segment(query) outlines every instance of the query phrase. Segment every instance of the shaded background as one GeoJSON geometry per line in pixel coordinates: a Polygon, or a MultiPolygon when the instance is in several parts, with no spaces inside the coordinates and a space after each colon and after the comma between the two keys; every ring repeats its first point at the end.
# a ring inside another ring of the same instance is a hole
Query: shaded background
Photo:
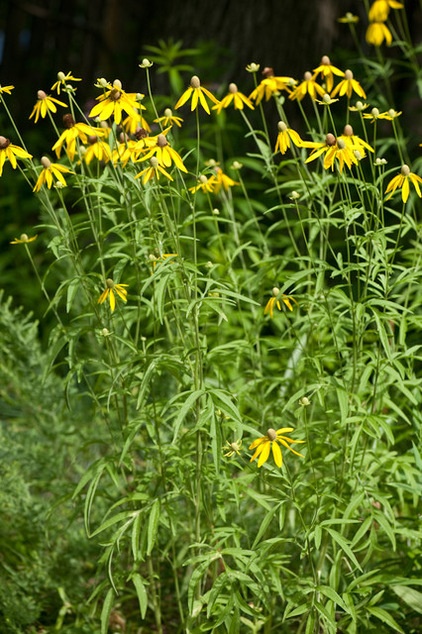
{"type": "Polygon", "coordinates": [[[139,0],[3,0],[0,18],[1,45],[0,80],[3,85],[10,83],[18,87],[23,119],[29,106],[32,110],[38,88],[49,91],[58,70],[72,71],[75,76],[83,77],[88,91],[97,77],[120,78],[126,90],[133,90],[141,77],[137,64],[146,53],[144,45],[155,44],[160,40],[182,40],[184,48],[211,41],[219,64],[214,69],[214,77],[207,77],[207,82],[217,78],[221,82],[238,80],[246,64],[252,61],[275,68],[276,74],[287,74],[301,77],[304,71],[319,64],[322,55],[331,53],[336,46],[354,49],[347,25],[338,24],[336,20],[348,10],[364,12],[363,2],[353,0],[220,0],[162,0],[155,2],[139,0]]]}
{"type": "MultiPolygon", "coordinates": [[[[300,79],[304,72],[318,65],[323,54],[331,55],[333,63],[341,67],[343,59],[349,64],[357,54],[348,26],[336,21],[349,10],[362,19],[357,29],[365,52],[364,36],[367,24],[364,0],[163,0],[159,2],[141,0],[0,0],[0,84],[15,84],[13,112],[21,125],[26,125],[39,88],[49,92],[59,70],[83,77],[84,82],[78,85],[78,95],[82,99],[92,95],[92,85],[98,77],[120,78],[126,91],[142,90],[143,75],[137,64],[148,53],[145,46],[163,41],[181,41],[186,48],[207,43],[209,66],[203,81],[225,83],[233,80],[242,85],[242,78],[246,80],[244,67],[251,61],[273,67],[277,75],[291,75],[300,79]]],[[[422,29],[420,0],[405,0],[414,43],[420,42],[422,29]]],[[[154,89],[160,91],[160,80],[165,81],[163,75],[156,75],[154,89]]],[[[167,87],[163,82],[162,90],[167,93],[167,87]]]]}

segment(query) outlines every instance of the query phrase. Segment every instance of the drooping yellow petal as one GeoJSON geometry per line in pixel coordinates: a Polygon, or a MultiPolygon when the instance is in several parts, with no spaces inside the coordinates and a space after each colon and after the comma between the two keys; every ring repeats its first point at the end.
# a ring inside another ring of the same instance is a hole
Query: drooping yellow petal
{"type": "Polygon", "coordinates": [[[270,444],[272,444],[272,452],[275,463],[277,467],[281,468],[282,466],[282,462],[283,462],[281,449],[276,441],[274,441],[270,444]]]}
{"type": "Polygon", "coordinates": [[[261,445],[261,450],[258,461],[258,468],[260,467],[268,460],[272,443],[268,441],[265,444],[261,445]]]}

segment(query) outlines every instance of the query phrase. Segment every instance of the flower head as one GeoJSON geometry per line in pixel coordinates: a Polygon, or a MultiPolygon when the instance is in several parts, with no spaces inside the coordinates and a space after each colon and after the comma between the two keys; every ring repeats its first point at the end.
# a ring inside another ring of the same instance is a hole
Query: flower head
{"type": "Polygon", "coordinates": [[[357,102],[356,100],[355,106],[349,106],[349,110],[355,112],[361,112],[363,111],[369,107],[369,104],[363,102],[359,100],[357,102]]]}
{"type": "Polygon", "coordinates": [[[344,128],[343,134],[337,138],[337,142],[341,140],[353,151],[358,151],[362,158],[366,156],[365,151],[366,150],[373,153],[374,149],[365,141],[355,134],[351,125],[347,124],[344,128]]]}
{"type": "Polygon", "coordinates": [[[234,455],[240,455],[240,451],[242,446],[242,439],[239,439],[233,442],[226,441],[226,442],[223,448],[226,453],[224,453],[224,456],[229,458],[233,456],[234,455]]]}
{"type": "MultiPolygon", "coordinates": [[[[304,163],[311,162],[323,154],[324,154],[324,158],[323,165],[324,169],[334,169],[335,160],[339,162],[339,167],[340,173],[343,169],[345,163],[350,169],[353,164],[358,164],[358,159],[355,153],[355,150],[359,151],[359,148],[353,146],[345,141],[344,138],[336,138],[332,133],[328,133],[324,142],[306,142],[303,146],[314,149],[304,163]]],[[[359,153],[363,154],[363,150],[359,153]]]]}
{"type": "MultiPolygon", "coordinates": [[[[123,120],[122,121],[122,126],[126,133],[136,135],[138,130],[142,129],[149,133],[151,129],[148,123],[141,113],[134,111],[123,120]]],[[[145,108],[142,105],[141,108],[145,108]]]]}
{"type": "Polygon", "coordinates": [[[294,440],[285,435],[293,431],[293,428],[289,427],[276,430],[269,428],[266,435],[253,441],[249,447],[249,449],[256,449],[250,460],[251,463],[258,458],[258,468],[262,466],[268,459],[271,451],[276,465],[280,468],[282,467],[283,459],[280,445],[282,445],[297,456],[303,457],[303,455],[293,449],[290,445],[296,443],[303,443],[303,440],[294,440]]]}
{"type": "Polygon", "coordinates": [[[107,143],[100,138],[95,135],[88,136],[88,145],[82,155],[82,158],[88,166],[94,158],[98,160],[106,163],[112,160],[112,152],[108,143],[107,143]]]}
{"type": "Polygon", "coordinates": [[[116,293],[126,304],[127,300],[127,292],[126,288],[129,284],[116,284],[110,277],[106,281],[106,287],[99,297],[98,302],[100,304],[104,303],[108,296],[111,312],[114,312],[116,304],[116,300],[115,295],[116,293]]]}
{"type": "Polygon", "coordinates": [[[354,24],[358,22],[359,22],[359,17],[355,15],[348,11],[345,15],[337,20],[339,23],[343,23],[354,24]]]}
{"type": "Polygon", "coordinates": [[[370,22],[384,22],[387,20],[390,9],[400,9],[404,7],[404,5],[396,0],[375,0],[369,10],[368,17],[370,22]]]}
{"type": "Polygon", "coordinates": [[[227,174],[226,175],[218,165],[214,167],[215,176],[214,177],[214,190],[216,194],[223,188],[227,192],[232,187],[239,185],[239,183],[230,178],[227,174]]]}
{"type": "Polygon", "coordinates": [[[14,89],[14,87],[13,85],[3,86],[0,83],[0,94],[1,96],[4,92],[5,93],[10,95],[12,90],[14,89]]]}
{"type": "Polygon", "coordinates": [[[34,192],[38,192],[45,183],[50,190],[53,185],[55,178],[62,186],[66,186],[66,182],[63,176],[66,173],[73,174],[73,172],[68,168],[60,164],[55,163],[51,163],[47,157],[43,156],[41,159],[41,163],[43,168],[39,176],[33,189],[34,192]]]}
{"type": "Polygon", "coordinates": [[[141,161],[147,160],[156,155],[159,164],[165,167],[170,167],[174,161],[174,163],[178,169],[184,172],[188,172],[179,154],[170,145],[166,138],[165,134],[163,132],[157,136],[155,144],[149,148],[146,154],[141,159],[141,161]]]}
{"type": "Polygon", "coordinates": [[[66,104],[52,97],[47,95],[42,89],[37,92],[37,97],[38,99],[28,119],[34,117],[34,123],[37,123],[40,116],[44,119],[49,111],[53,113],[57,112],[57,104],[66,108],[66,104]]]}
{"type": "Polygon", "coordinates": [[[95,128],[84,123],[76,123],[71,114],[67,113],[63,118],[63,122],[66,129],[60,136],[57,142],[53,145],[52,150],[56,152],[57,158],[59,158],[64,145],[66,146],[66,152],[71,161],[73,161],[76,151],[76,141],[78,140],[86,145],[90,136],[94,136],[99,137],[104,136],[105,132],[104,128],[95,128]]]}
{"type": "Polygon", "coordinates": [[[292,143],[297,147],[303,147],[303,142],[298,133],[287,126],[283,121],[278,121],[278,129],[279,131],[275,147],[275,152],[280,151],[284,155],[289,147],[290,148],[292,143]]]}
{"type": "Polygon", "coordinates": [[[137,112],[140,107],[136,97],[136,93],[126,93],[122,88],[120,80],[115,79],[112,85],[106,83],[107,90],[97,98],[99,102],[90,110],[89,117],[98,117],[100,121],[104,121],[113,116],[114,120],[117,125],[122,121],[122,112],[126,112],[127,115],[131,115],[135,112],[137,112]]]}
{"type": "Polygon", "coordinates": [[[402,199],[403,203],[406,203],[408,199],[410,191],[410,183],[412,183],[419,197],[422,197],[422,195],[419,184],[422,183],[422,178],[416,174],[411,172],[407,164],[402,165],[400,174],[394,177],[389,183],[384,193],[390,193],[386,200],[391,198],[397,188],[402,190],[402,199]]]}
{"type": "Polygon", "coordinates": [[[365,38],[367,43],[377,47],[381,46],[385,39],[386,44],[390,46],[392,42],[392,36],[391,32],[384,22],[371,22],[367,29],[365,38]]]}
{"type": "Polygon", "coordinates": [[[58,95],[61,91],[59,90],[68,88],[67,83],[69,81],[81,81],[80,78],[73,77],[71,71],[66,74],[61,71],[57,75],[57,80],[50,89],[52,90],[56,90],[58,95]]]}
{"type": "Polygon", "coordinates": [[[142,177],[143,184],[145,184],[150,180],[154,178],[159,181],[161,175],[165,176],[168,180],[173,181],[172,177],[160,164],[156,156],[152,156],[149,161],[150,165],[149,167],[145,168],[135,176],[135,179],[142,177]]]}
{"type": "Polygon", "coordinates": [[[155,123],[160,123],[166,128],[175,125],[180,128],[182,126],[183,120],[181,117],[175,116],[170,108],[166,108],[162,116],[154,120],[155,123]]]}
{"type": "Polygon", "coordinates": [[[318,94],[322,98],[326,91],[315,81],[315,76],[311,74],[308,70],[304,75],[303,81],[293,90],[289,96],[289,99],[301,101],[307,94],[314,100],[315,100],[318,94]]]}
{"type": "Polygon", "coordinates": [[[272,68],[266,67],[262,72],[264,78],[252,92],[248,98],[254,100],[257,106],[264,98],[267,102],[273,95],[277,95],[280,91],[285,90],[290,91],[291,88],[295,86],[297,82],[294,78],[287,76],[275,76],[272,68]]]}
{"type": "Polygon", "coordinates": [[[219,102],[220,103],[212,107],[217,111],[217,114],[220,114],[223,108],[228,108],[231,104],[236,109],[243,110],[245,105],[251,109],[255,109],[251,102],[249,98],[242,93],[238,91],[237,85],[234,83],[230,83],[228,89],[228,94],[219,102]]]}
{"type": "Polygon", "coordinates": [[[0,176],[2,175],[4,163],[8,159],[13,169],[16,169],[17,165],[17,159],[29,159],[33,156],[27,152],[22,148],[11,143],[9,139],[5,138],[4,136],[0,136],[0,176]]]}
{"type": "MultiPolygon", "coordinates": [[[[394,116],[390,111],[382,113],[379,112],[379,109],[374,107],[371,111],[372,112],[363,114],[363,118],[365,119],[369,119],[371,123],[375,123],[378,119],[393,120],[397,115],[398,117],[398,113],[394,116]]],[[[392,112],[395,113],[395,111],[392,112]]]]}
{"type": "Polygon", "coordinates": [[[334,80],[334,75],[344,77],[345,73],[336,67],[331,64],[330,58],[326,55],[324,55],[321,60],[320,65],[316,68],[313,71],[315,77],[320,73],[322,80],[325,82],[326,90],[329,94],[333,88],[334,80]]]}
{"type": "Polygon", "coordinates": [[[207,89],[201,86],[200,80],[196,75],[191,78],[189,87],[181,96],[174,107],[177,109],[191,99],[191,111],[195,110],[200,103],[207,114],[210,114],[210,109],[206,97],[215,104],[218,106],[219,102],[213,94],[207,89]]]}
{"type": "Polygon", "coordinates": [[[12,242],[11,240],[10,244],[25,244],[30,243],[36,240],[38,236],[37,235],[30,237],[29,238],[27,234],[23,233],[24,234],[21,234],[20,238],[15,238],[12,242]]]}
{"type": "Polygon", "coordinates": [[[264,311],[264,315],[269,314],[271,319],[273,318],[274,312],[274,307],[281,311],[282,309],[282,303],[291,311],[293,311],[292,301],[297,304],[296,300],[291,296],[283,294],[280,294],[280,290],[275,286],[272,290],[272,297],[268,301],[265,307],[264,311]]]}
{"type": "Polygon", "coordinates": [[[345,77],[334,89],[331,95],[333,98],[338,94],[341,96],[346,95],[349,99],[354,91],[359,97],[366,98],[366,95],[363,89],[357,80],[354,79],[353,72],[349,69],[345,71],[345,77]]]}
{"type": "Polygon", "coordinates": [[[188,189],[193,194],[198,191],[202,191],[204,193],[210,193],[214,192],[215,188],[215,184],[216,178],[214,174],[209,177],[203,174],[201,174],[198,179],[198,184],[188,189]]]}
{"type": "Polygon", "coordinates": [[[259,71],[260,65],[260,64],[254,62],[250,62],[245,68],[247,72],[251,73],[255,73],[259,71]]]}

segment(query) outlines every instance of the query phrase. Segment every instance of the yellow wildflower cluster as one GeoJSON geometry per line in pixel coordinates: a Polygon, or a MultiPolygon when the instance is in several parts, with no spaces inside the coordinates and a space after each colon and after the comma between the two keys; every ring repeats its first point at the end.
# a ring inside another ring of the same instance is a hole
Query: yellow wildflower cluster
{"type": "Polygon", "coordinates": [[[378,47],[385,41],[388,46],[390,46],[392,42],[392,34],[386,23],[389,15],[390,9],[401,9],[404,5],[396,0],[375,0],[371,6],[368,13],[369,21],[370,22],[366,32],[366,40],[368,43],[378,47]]]}

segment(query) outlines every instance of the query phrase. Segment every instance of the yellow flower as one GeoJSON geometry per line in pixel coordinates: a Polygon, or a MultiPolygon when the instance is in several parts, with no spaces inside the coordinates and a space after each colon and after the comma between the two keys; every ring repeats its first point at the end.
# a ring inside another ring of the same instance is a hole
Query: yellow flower
{"type": "Polygon", "coordinates": [[[319,73],[321,76],[323,81],[325,82],[326,92],[330,93],[333,87],[334,81],[334,75],[339,76],[343,78],[345,73],[336,67],[331,64],[330,58],[326,55],[324,55],[321,60],[320,65],[316,68],[313,71],[315,78],[319,73]]]}
{"type": "Polygon", "coordinates": [[[214,169],[215,173],[214,179],[214,192],[218,194],[222,187],[227,192],[231,187],[239,185],[239,183],[230,178],[227,174],[225,174],[221,168],[215,165],[214,169]]]}
{"type": "Polygon", "coordinates": [[[384,40],[389,47],[392,42],[392,35],[389,29],[384,22],[371,22],[368,27],[366,33],[366,41],[367,43],[378,47],[381,46],[384,40]]]}
{"type": "Polygon", "coordinates": [[[380,113],[378,108],[372,108],[370,113],[363,114],[363,119],[369,119],[371,123],[375,123],[379,119],[392,120],[396,117],[402,112],[398,113],[392,109],[388,112],[380,113]]]}
{"type": "Polygon", "coordinates": [[[228,93],[220,102],[220,103],[212,107],[217,111],[217,114],[220,114],[223,108],[228,108],[231,104],[236,109],[243,110],[245,105],[251,109],[255,109],[251,102],[249,98],[242,93],[238,91],[237,85],[234,83],[230,83],[228,89],[228,93]]]}
{"type": "Polygon", "coordinates": [[[129,161],[134,162],[137,156],[136,151],[138,142],[134,140],[128,139],[126,134],[122,133],[120,136],[120,141],[114,148],[112,154],[112,160],[114,164],[119,162],[125,167],[129,161]]]}
{"type": "Polygon", "coordinates": [[[154,122],[162,124],[164,128],[175,125],[180,128],[182,127],[183,120],[181,117],[175,116],[170,108],[165,108],[163,116],[160,117],[154,120],[154,122]]]}
{"type": "Polygon", "coordinates": [[[314,148],[310,155],[306,160],[305,163],[311,162],[323,154],[325,154],[323,164],[324,169],[334,169],[334,164],[336,160],[339,162],[339,169],[341,173],[345,163],[350,169],[353,164],[358,164],[358,159],[354,151],[359,149],[355,148],[345,142],[345,140],[341,138],[337,139],[333,134],[329,133],[325,137],[325,142],[305,142],[303,147],[314,148]]]}
{"type": "Polygon", "coordinates": [[[410,191],[410,182],[412,183],[419,197],[422,197],[422,195],[419,184],[422,183],[422,178],[411,172],[409,166],[405,164],[401,166],[401,173],[393,178],[389,183],[384,193],[390,193],[386,200],[390,199],[396,190],[397,189],[402,189],[402,200],[405,204],[408,199],[410,191]]]}
{"type": "Polygon", "coordinates": [[[345,70],[345,77],[334,89],[330,97],[335,97],[338,93],[341,97],[346,94],[349,99],[354,91],[359,97],[366,98],[366,95],[363,89],[360,85],[358,81],[354,79],[352,70],[345,70]]]}
{"type": "Polygon", "coordinates": [[[128,284],[115,284],[112,279],[108,278],[106,281],[106,287],[98,299],[98,303],[100,304],[104,303],[108,296],[111,312],[114,312],[116,304],[115,292],[126,304],[127,300],[127,291],[125,287],[128,287],[128,284]]]}
{"type": "Polygon", "coordinates": [[[282,308],[282,303],[291,311],[293,311],[292,301],[297,304],[297,302],[292,296],[281,294],[279,288],[275,287],[272,290],[273,295],[268,301],[265,307],[264,311],[264,315],[269,314],[271,319],[273,318],[274,312],[274,307],[277,307],[281,312],[282,308]]]}
{"type": "Polygon", "coordinates": [[[90,136],[100,137],[105,135],[105,130],[101,128],[95,128],[84,123],[76,123],[71,114],[69,113],[63,116],[63,121],[64,125],[67,129],[62,133],[57,142],[53,145],[52,150],[56,152],[57,158],[59,158],[64,145],[66,144],[66,152],[71,161],[73,161],[76,151],[76,142],[78,138],[82,143],[86,144],[90,136]]]}
{"type": "Polygon", "coordinates": [[[279,131],[275,147],[275,152],[279,151],[284,155],[289,147],[290,149],[292,141],[296,147],[303,147],[303,142],[298,133],[295,131],[287,127],[285,123],[279,120],[278,125],[278,129],[279,131]]]}
{"type": "Polygon", "coordinates": [[[360,101],[356,101],[356,102],[355,106],[349,106],[349,110],[355,112],[361,112],[369,107],[369,104],[363,103],[360,101]]]}
{"type": "Polygon", "coordinates": [[[198,106],[199,102],[204,110],[210,115],[210,109],[205,97],[208,97],[214,104],[218,105],[219,101],[215,97],[209,90],[201,86],[200,80],[197,76],[193,76],[190,81],[190,86],[181,96],[175,106],[175,109],[177,109],[186,103],[191,98],[191,111],[195,110],[198,106]]]}
{"type": "Polygon", "coordinates": [[[354,24],[358,22],[359,21],[359,17],[355,15],[350,12],[348,12],[342,17],[336,20],[340,23],[345,23],[354,24]]]}
{"type": "Polygon", "coordinates": [[[342,138],[338,137],[335,144],[329,148],[325,155],[323,165],[326,170],[330,168],[334,170],[335,161],[339,161],[339,171],[342,172],[345,164],[351,169],[352,165],[358,164],[359,160],[365,156],[364,151],[359,151],[358,149],[354,149],[349,145],[342,138]]]}
{"type": "Polygon", "coordinates": [[[29,238],[27,234],[23,233],[24,234],[21,234],[20,238],[15,238],[12,242],[11,240],[10,244],[25,244],[30,243],[36,240],[38,236],[36,235],[29,238]]]}
{"type": "Polygon", "coordinates": [[[297,82],[292,77],[284,76],[274,76],[274,72],[272,68],[268,67],[262,71],[264,78],[256,88],[252,92],[248,98],[254,100],[257,106],[265,97],[266,102],[274,95],[278,94],[282,90],[290,91],[290,88],[294,87],[297,82]]]}
{"type": "Polygon", "coordinates": [[[9,160],[13,169],[16,169],[17,165],[17,159],[29,159],[33,157],[22,148],[11,143],[9,139],[5,138],[4,136],[0,136],[0,176],[2,175],[3,169],[4,164],[6,160],[9,160]]]}
{"type": "Polygon", "coordinates": [[[303,443],[303,440],[294,440],[284,435],[292,432],[294,428],[289,427],[276,430],[269,428],[266,435],[253,441],[249,447],[249,449],[255,449],[255,452],[249,461],[252,462],[258,458],[258,469],[268,460],[271,450],[276,466],[281,468],[283,461],[282,452],[280,446],[280,444],[296,455],[302,457],[304,456],[293,449],[290,445],[296,443],[303,443]]]}
{"type": "Polygon", "coordinates": [[[169,258],[178,257],[178,253],[163,253],[158,257],[153,254],[149,254],[149,260],[152,265],[153,271],[154,273],[157,263],[162,262],[169,258]]]}
{"type": "Polygon", "coordinates": [[[402,3],[395,0],[375,0],[370,9],[368,15],[370,22],[384,22],[387,20],[390,8],[395,9],[400,9],[404,6],[402,3]]]}
{"type": "Polygon", "coordinates": [[[326,91],[318,84],[317,84],[313,75],[309,71],[305,72],[303,81],[293,90],[289,96],[289,99],[301,101],[307,94],[314,100],[315,100],[318,94],[322,98],[326,91]]]}
{"type": "Polygon", "coordinates": [[[322,98],[321,100],[316,99],[315,101],[319,104],[325,106],[329,106],[338,101],[340,100],[331,98],[329,94],[325,93],[322,98]]]}
{"type": "Polygon", "coordinates": [[[43,90],[39,90],[37,93],[38,100],[33,109],[29,118],[30,119],[35,115],[34,123],[37,123],[40,116],[44,119],[49,111],[53,113],[57,112],[56,104],[61,106],[66,107],[66,104],[52,97],[47,95],[43,90]]]}
{"type": "Polygon", "coordinates": [[[140,172],[135,176],[135,179],[142,177],[144,185],[150,180],[154,178],[158,180],[160,179],[160,175],[163,175],[172,182],[173,180],[172,176],[159,164],[158,157],[152,156],[150,160],[150,166],[146,168],[140,172]]]}
{"type": "Polygon", "coordinates": [[[365,150],[372,152],[375,150],[365,141],[356,135],[354,135],[353,129],[351,125],[347,124],[344,128],[343,135],[341,135],[337,138],[337,142],[341,140],[353,151],[357,151],[361,154],[361,158],[365,158],[365,150]]]}
{"type": "Polygon", "coordinates": [[[233,456],[234,455],[240,455],[240,451],[242,446],[242,439],[239,439],[233,442],[226,441],[225,446],[224,444],[223,450],[227,452],[223,454],[225,455],[224,456],[229,458],[233,456]]]}
{"type": "Polygon", "coordinates": [[[174,163],[178,169],[184,172],[188,172],[180,156],[169,144],[163,132],[157,136],[155,145],[150,148],[147,152],[140,160],[142,161],[150,159],[152,156],[156,156],[160,165],[166,167],[170,167],[174,161],[174,163]]]}
{"type": "Polygon", "coordinates": [[[57,80],[53,85],[50,90],[56,90],[58,95],[60,92],[61,88],[66,89],[67,87],[67,82],[70,81],[81,81],[81,79],[79,78],[73,77],[71,71],[66,74],[64,74],[61,70],[57,75],[57,80]]]}
{"type": "Polygon", "coordinates": [[[129,117],[139,110],[140,106],[136,98],[136,93],[126,93],[122,88],[120,80],[115,79],[113,85],[107,84],[105,93],[96,98],[99,102],[90,110],[89,117],[93,118],[98,117],[100,121],[104,121],[113,116],[114,120],[117,125],[122,121],[122,112],[126,112],[129,117]]]}
{"type": "Polygon", "coordinates": [[[55,163],[51,163],[47,157],[43,156],[41,159],[41,163],[43,168],[39,176],[33,189],[34,192],[38,192],[44,183],[45,183],[50,190],[54,183],[53,179],[56,179],[62,186],[66,186],[66,182],[63,176],[66,173],[73,174],[73,172],[68,168],[60,164],[55,163]]]}
{"type": "Polygon", "coordinates": [[[109,144],[104,141],[96,136],[90,136],[88,139],[88,146],[83,153],[82,158],[88,166],[95,157],[99,161],[103,161],[106,163],[112,160],[112,153],[109,144]]]}
{"type": "Polygon", "coordinates": [[[210,193],[214,192],[216,183],[216,179],[215,175],[211,175],[209,178],[205,175],[200,175],[198,179],[198,184],[188,189],[193,194],[200,190],[205,193],[210,193]]]}
{"type": "Polygon", "coordinates": [[[123,128],[127,134],[135,134],[141,129],[142,129],[149,133],[151,129],[147,121],[141,114],[137,112],[133,112],[132,114],[127,116],[122,122],[123,128]]]}
{"type": "Polygon", "coordinates": [[[4,93],[6,93],[10,95],[12,90],[14,89],[14,87],[13,85],[3,86],[0,84],[0,95],[4,93]]]}

